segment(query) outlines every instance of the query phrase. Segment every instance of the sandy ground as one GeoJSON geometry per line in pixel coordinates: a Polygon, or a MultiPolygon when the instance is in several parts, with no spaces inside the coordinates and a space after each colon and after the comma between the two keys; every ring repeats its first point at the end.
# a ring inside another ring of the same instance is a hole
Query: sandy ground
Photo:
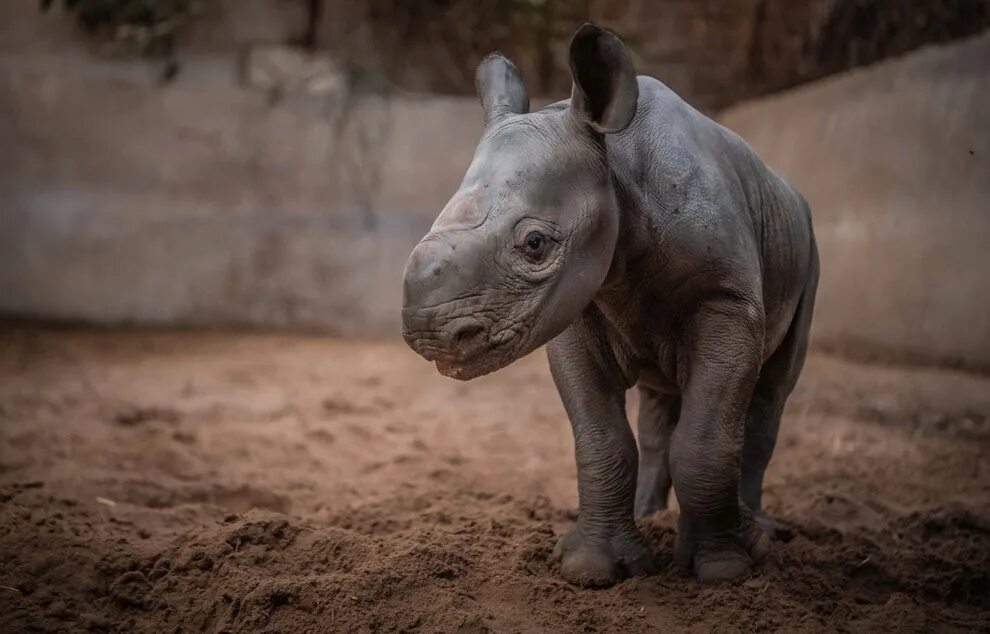
{"type": "MultiPolygon", "coordinates": [[[[862,365],[814,354],[790,405],[767,483],[767,506],[778,523],[772,556],[751,578],[733,587],[704,588],[669,564],[660,574],[594,592],[563,583],[549,555],[556,537],[576,516],[575,478],[570,431],[540,352],[491,377],[464,384],[445,379],[398,342],[362,343],[294,336],[73,331],[4,326],[0,348],[0,631],[233,632],[454,631],[967,631],[990,630],[990,378],[940,370],[862,365]]],[[[668,511],[640,523],[657,553],[668,563],[677,512],[668,511]]]]}

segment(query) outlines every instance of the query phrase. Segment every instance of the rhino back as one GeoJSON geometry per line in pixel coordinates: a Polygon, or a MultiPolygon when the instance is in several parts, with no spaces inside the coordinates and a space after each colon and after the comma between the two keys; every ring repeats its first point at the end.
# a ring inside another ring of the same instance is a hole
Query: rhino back
{"type": "Polygon", "coordinates": [[[609,155],[622,183],[629,215],[639,219],[627,237],[630,248],[650,249],[661,252],[658,257],[643,259],[672,272],[666,283],[690,278],[692,290],[700,292],[724,290],[761,302],[766,317],[768,354],[777,347],[791,321],[810,271],[812,234],[809,205],[791,185],[772,171],[740,136],[697,111],[656,78],[639,77],[640,95],[635,120],[624,132],[609,138],[609,155]]]}

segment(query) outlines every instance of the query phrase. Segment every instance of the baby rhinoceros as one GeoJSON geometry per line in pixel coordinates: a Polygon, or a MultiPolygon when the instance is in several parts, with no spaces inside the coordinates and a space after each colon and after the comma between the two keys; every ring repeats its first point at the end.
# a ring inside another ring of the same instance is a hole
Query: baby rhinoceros
{"type": "Polygon", "coordinates": [[[529,114],[529,98],[518,69],[505,57],[490,55],[478,67],[476,81],[486,126],[463,183],[410,256],[405,273],[402,316],[404,340],[444,375],[466,380],[497,370],[546,343],[551,372],[573,429],[578,477],[579,519],[554,549],[564,578],[579,585],[606,586],[626,576],[652,573],[658,566],[634,519],[664,508],[672,485],[681,509],[674,558],[704,582],[725,582],[745,575],[768,553],[769,541],[762,529],[762,480],[774,447],[782,411],[804,363],[819,271],[808,204],[792,186],[768,168],[740,137],[697,112],[657,79],[636,75],[627,48],[614,33],[588,23],[575,32],[568,53],[573,85],[570,99],[529,114]],[[624,392],[636,384],[640,392],[639,453],[626,417],[624,392]]]}

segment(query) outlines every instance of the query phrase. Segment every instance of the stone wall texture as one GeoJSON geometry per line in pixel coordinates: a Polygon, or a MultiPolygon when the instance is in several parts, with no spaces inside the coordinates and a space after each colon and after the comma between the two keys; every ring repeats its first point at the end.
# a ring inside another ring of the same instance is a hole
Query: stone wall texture
{"type": "Polygon", "coordinates": [[[639,71],[659,78],[700,108],[713,111],[746,98],[762,95],[909,51],[923,44],[973,34],[990,26],[990,0],[358,0],[346,3],[325,2],[313,34],[317,45],[334,51],[352,67],[403,88],[436,93],[471,94],[473,87],[473,72],[480,57],[496,49],[515,60],[535,94],[559,99],[570,91],[566,44],[581,23],[591,21],[616,29],[633,48],[639,71]]]}
{"type": "MultiPolygon", "coordinates": [[[[349,80],[365,89],[452,95],[472,95],[474,69],[484,55],[497,50],[513,58],[526,77],[532,94],[557,100],[570,92],[566,45],[577,26],[589,20],[616,29],[633,48],[639,71],[660,78],[699,108],[714,112],[733,103],[901,54],[925,44],[972,35],[990,27],[990,0],[346,0],[200,0],[201,11],[175,31],[174,50],[179,63],[201,54],[239,55],[256,45],[296,45],[330,54],[346,72],[349,80]]],[[[5,20],[24,22],[23,14],[37,14],[37,0],[8,0],[0,10],[5,20]]],[[[36,47],[37,29],[12,30],[4,27],[23,45],[36,47]]],[[[57,32],[40,35],[41,40],[60,47],[68,28],[64,24],[57,32]]],[[[114,28],[106,28],[95,39],[113,39],[114,28]]],[[[44,16],[51,21],[65,16],[44,16]]]]}

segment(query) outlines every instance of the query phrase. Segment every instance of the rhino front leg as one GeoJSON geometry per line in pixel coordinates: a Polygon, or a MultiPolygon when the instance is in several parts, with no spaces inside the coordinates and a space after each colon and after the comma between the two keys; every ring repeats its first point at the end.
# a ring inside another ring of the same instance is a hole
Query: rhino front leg
{"type": "Polygon", "coordinates": [[[682,348],[683,365],[678,370],[682,391],[682,407],[678,424],[672,436],[670,460],[673,483],[681,511],[674,559],[683,566],[692,568],[698,579],[706,584],[730,581],[748,573],[754,563],[767,555],[769,541],[754,520],[752,514],[739,500],[740,472],[746,412],[760,370],[763,335],[762,311],[751,303],[732,299],[720,299],[703,305],[688,325],[682,348]]]}
{"type": "Polygon", "coordinates": [[[635,503],[635,517],[643,517],[667,508],[669,492],[672,484],[669,466],[669,451],[671,436],[677,420],[680,403],[679,397],[660,393],[642,386],[639,390],[640,402],[638,418],[638,434],[640,457],[635,503]]]}
{"type": "Polygon", "coordinates": [[[562,574],[569,582],[584,586],[609,586],[627,576],[656,572],[657,566],[652,554],[634,522],[633,512],[637,465],[637,448],[624,411],[625,389],[621,375],[607,346],[603,342],[592,319],[584,318],[548,344],[550,368],[572,426],[574,435],[579,497],[579,517],[575,527],[558,541],[553,555],[560,561],[562,574]]]}

